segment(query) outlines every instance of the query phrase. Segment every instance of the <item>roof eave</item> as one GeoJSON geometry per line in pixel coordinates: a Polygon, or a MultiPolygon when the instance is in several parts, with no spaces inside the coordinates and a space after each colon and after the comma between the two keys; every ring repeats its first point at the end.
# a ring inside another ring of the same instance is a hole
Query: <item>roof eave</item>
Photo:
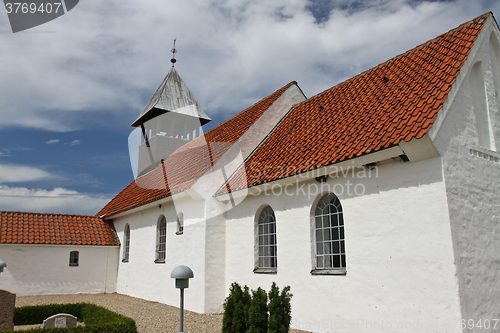
{"type": "Polygon", "coordinates": [[[425,134],[422,138],[418,139],[415,138],[407,142],[402,141],[397,145],[366,154],[361,156],[327,165],[290,176],[266,182],[253,186],[244,188],[236,191],[215,196],[220,202],[243,197],[249,195],[256,195],[269,190],[275,186],[287,186],[287,185],[308,180],[327,175],[337,174],[341,170],[348,170],[400,157],[404,154],[408,159],[412,163],[440,156],[429,135],[425,134]]]}
{"type": "Polygon", "coordinates": [[[99,217],[106,221],[118,218],[145,210],[149,209],[156,206],[166,204],[173,201],[175,196],[175,200],[188,196],[185,190],[182,192],[176,193],[148,203],[134,207],[130,208],[126,210],[115,212],[108,215],[104,214],[99,217]]]}
{"type": "Polygon", "coordinates": [[[90,247],[88,246],[95,247],[120,247],[120,244],[110,244],[106,245],[98,244],[81,244],[73,243],[63,244],[43,243],[1,243],[0,241],[0,246],[52,246],[83,246],[90,247]]]}

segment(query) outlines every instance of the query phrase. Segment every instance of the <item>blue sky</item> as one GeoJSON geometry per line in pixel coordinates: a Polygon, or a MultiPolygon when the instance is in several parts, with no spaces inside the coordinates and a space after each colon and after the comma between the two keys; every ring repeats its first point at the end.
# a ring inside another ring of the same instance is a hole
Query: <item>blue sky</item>
{"type": "Polygon", "coordinates": [[[128,154],[128,136],[133,129],[130,125],[140,113],[169,70],[173,38],[177,38],[176,68],[204,110],[213,120],[204,130],[212,127],[294,80],[309,97],[488,11],[500,14],[500,1],[463,0],[451,1],[381,0],[337,1],[319,0],[185,1],[163,0],[81,0],[73,10],[55,20],[22,32],[12,33],[5,9],[0,8],[0,210],[14,210],[63,213],[94,214],[134,179],[128,154]]]}

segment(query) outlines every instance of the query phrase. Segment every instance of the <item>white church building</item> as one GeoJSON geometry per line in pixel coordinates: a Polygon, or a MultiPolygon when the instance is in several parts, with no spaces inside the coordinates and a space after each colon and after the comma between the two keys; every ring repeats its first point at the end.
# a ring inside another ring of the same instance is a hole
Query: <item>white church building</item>
{"type": "MultiPolygon", "coordinates": [[[[491,12],[485,14],[308,99],[293,81],[203,135],[199,128],[210,120],[173,67],[133,125],[141,130],[136,178],[92,218],[60,223],[74,226],[74,237],[53,244],[52,224],[27,224],[19,216],[38,213],[0,212],[0,258],[8,264],[0,279],[0,287],[21,295],[91,292],[114,292],[177,306],[180,298],[169,273],[178,265],[188,265],[195,274],[185,295],[185,308],[200,313],[220,313],[232,282],[268,290],[273,282],[292,288],[292,327],[315,332],[469,332],[470,324],[488,326],[491,332],[500,330],[498,307],[500,296],[500,154],[497,150],[500,140],[500,30],[491,12]],[[39,247],[59,251],[65,273],[91,266],[76,283],[67,273],[47,280],[43,266],[60,260],[43,256],[39,247]],[[82,222],[90,224],[100,242],[82,241],[82,222]],[[27,256],[39,263],[34,267],[17,268],[27,256]],[[25,233],[14,239],[13,222],[23,226],[25,233]],[[80,251],[78,266],[71,267],[71,252],[80,251]],[[46,244],[36,233],[49,234],[46,244]]],[[[64,214],[54,220],[69,219],[64,214]]]]}

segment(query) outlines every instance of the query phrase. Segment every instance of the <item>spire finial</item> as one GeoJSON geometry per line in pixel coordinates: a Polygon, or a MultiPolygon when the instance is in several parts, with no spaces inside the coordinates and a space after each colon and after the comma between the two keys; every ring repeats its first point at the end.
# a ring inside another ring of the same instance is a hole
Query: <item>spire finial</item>
{"type": "Polygon", "coordinates": [[[173,55],[171,60],[172,66],[173,68],[176,61],[175,56],[176,51],[177,53],[176,47],[175,49],[176,37],[174,40],[174,45],[171,51],[173,55]]]}

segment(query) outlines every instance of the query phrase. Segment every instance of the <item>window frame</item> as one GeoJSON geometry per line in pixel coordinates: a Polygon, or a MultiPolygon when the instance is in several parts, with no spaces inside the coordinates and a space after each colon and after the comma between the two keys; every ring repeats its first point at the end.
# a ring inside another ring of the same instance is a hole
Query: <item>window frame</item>
{"type": "Polygon", "coordinates": [[[255,251],[254,273],[275,274],[277,273],[278,266],[277,231],[277,222],[275,213],[271,206],[265,204],[259,211],[255,218],[254,230],[255,240],[255,244],[254,253],[255,251]],[[269,259],[269,265],[265,264],[266,259],[269,259]]]}
{"type": "Polygon", "coordinates": [[[79,251],[70,251],[69,262],[69,266],[72,267],[78,267],[79,265],[79,251]]]}
{"type": "Polygon", "coordinates": [[[122,261],[123,263],[127,263],[129,262],[130,248],[130,226],[128,223],[125,225],[124,232],[124,246],[122,254],[122,261]]]}
{"type": "Polygon", "coordinates": [[[345,225],[342,205],[339,198],[333,193],[327,193],[319,196],[316,202],[312,205],[311,214],[312,265],[311,274],[316,275],[345,275],[347,271],[345,244],[345,225]],[[319,258],[323,259],[323,265],[319,264],[319,258]]]}
{"type": "Polygon", "coordinates": [[[155,263],[166,263],[166,256],[167,248],[166,250],[167,238],[167,221],[165,216],[161,215],[157,223],[156,240],[155,263]]]}

